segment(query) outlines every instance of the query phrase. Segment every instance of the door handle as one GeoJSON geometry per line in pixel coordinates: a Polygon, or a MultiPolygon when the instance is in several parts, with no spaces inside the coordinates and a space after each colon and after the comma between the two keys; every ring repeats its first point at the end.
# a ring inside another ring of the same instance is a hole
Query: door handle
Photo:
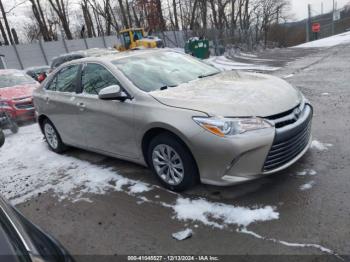
{"type": "Polygon", "coordinates": [[[79,110],[84,111],[86,107],[86,106],[83,102],[79,102],[78,104],[77,102],[77,106],[81,109],[79,110]]]}

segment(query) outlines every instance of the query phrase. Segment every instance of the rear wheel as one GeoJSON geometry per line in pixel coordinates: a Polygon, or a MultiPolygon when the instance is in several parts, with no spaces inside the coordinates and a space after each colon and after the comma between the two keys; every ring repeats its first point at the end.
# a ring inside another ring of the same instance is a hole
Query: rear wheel
{"type": "Polygon", "coordinates": [[[178,139],[172,135],[168,134],[160,134],[152,140],[148,149],[148,162],[159,181],[167,188],[174,191],[183,191],[195,185],[197,181],[198,175],[196,164],[191,154],[185,145],[178,139]]]}
{"type": "Polygon", "coordinates": [[[43,121],[43,125],[42,125],[44,133],[45,138],[51,150],[57,153],[61,153],[65,151],[66,149],[66,147],[62,141],[59,134],[54,126],[50,121],[46,119],[46,120],[43,121]]]}

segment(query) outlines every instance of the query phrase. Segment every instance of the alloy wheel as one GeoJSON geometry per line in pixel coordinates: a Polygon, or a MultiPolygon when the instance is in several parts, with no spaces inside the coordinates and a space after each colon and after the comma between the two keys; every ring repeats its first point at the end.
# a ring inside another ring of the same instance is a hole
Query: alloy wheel
{"type": "Polygon", "coordinates": [[[168,184],[174,186],[179,185],[182,181],[184,177],[184,172],[185,172],[183,163],[181,158],[177,152],[173,148],[168,145],[162,144],[156,146],[153,150],[152,155],[152,161],[156,172],[161,179],[168,184]]]}
{"type": "Polygon", "coordinates": [[[45,136],[48,143],[53,149],[57,149],[58,145],[58,139],[57,134],[55,130],[50,124],[46,123],[44,127],[45,136]]]}

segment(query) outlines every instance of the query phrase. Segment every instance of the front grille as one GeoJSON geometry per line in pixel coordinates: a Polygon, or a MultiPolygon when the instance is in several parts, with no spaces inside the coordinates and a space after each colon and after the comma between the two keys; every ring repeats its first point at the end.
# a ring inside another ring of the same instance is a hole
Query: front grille
{"type": "Polygon", "coordinates": [[[291,161],[301,153],[305,148],[308,144],[310,139],[311,133],[312,113],[312,109],[310,105],[305,105],[302,111],[296,112],[296,108],[290,111],[286,114],[280,115],[279,117],[275,117],[267,118],[271,121],[275,123],[276,129],[276,133],[274,141],[266,160],[264,166],[264,172],[268,172],[283,166],[291,161]]]}

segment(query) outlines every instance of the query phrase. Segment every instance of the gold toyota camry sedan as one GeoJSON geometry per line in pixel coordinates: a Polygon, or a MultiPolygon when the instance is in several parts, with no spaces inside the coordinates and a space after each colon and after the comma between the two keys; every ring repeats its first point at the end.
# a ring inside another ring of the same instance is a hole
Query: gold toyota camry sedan
{"type": "Polygon", "coordinates": [[[34,102],[38,122],[50,148],[57,153],[63,152],[68,146],[72,146],[149,166],[162,184],[171,190],[182,191],[199,182],[214,185],[225,186],[243,182],[281,171],[299,160],[308,149],[311,141],[312,106],[299,91],[283,80],[275,77],[261,74],[232,71],[222,72],[215,68],[189,56],[169,49],[134,51],[96,58],[86,58],[66,63],[56,69],[34,93],[34,102]]]}

